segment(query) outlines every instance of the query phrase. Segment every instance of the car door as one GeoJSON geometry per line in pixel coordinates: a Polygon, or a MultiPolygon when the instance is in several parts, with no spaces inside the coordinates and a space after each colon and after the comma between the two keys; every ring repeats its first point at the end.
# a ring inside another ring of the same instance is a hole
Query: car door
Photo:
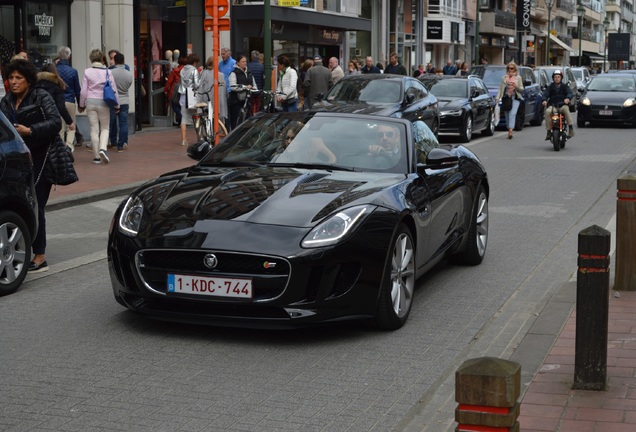
{"type": "Polygon", "coordinates": [[[419,120],[424,121],[432,129],[433,123],[437,115],[435,108],[437,104],[430,103],[436,100],[435,96],[429,93],[425,86],[418,80],[410,78],[405,80],[405,101],[409,101],[405,105],[402,117],[412,122],[419,120]]]}
{"type": "Polygon", "coordinates": [[[416,163],[421,164],[418,170],[418,179],[413,183],[406,197],[414,201],[417,211],[419,227],[426,234],[418,238],[418,251],[419,261],[425,264],[434,259],[449,246],[449,240],[455,235],[461,221],[461,216],[465,211],[463,201],[465,184],[458,165],[453,165],[446,168],[434,169],[423,169],[428,153],[434,148],[439,147],[438,141],[429,129],[423,126],[421,122],[416,121],[413,125],[413,132],[416,157],[416,163]]]}
{"type": "Polygon", "coordinates": [[[490,112],[490,96],[487,89],[477,78],[469,78],[469,89],[474,115],[474,129],[479,130],[483,129],[487,124],[490,112]]]}
{"type": "Polygon", "coordinates": [[[524,87],[523,94],[526,106],[526,114],[525,112],[526,121],[530,121],[535,117],[535,113],[537,109],[537,99],[539,95],[539,86],[536,81],[534,74],[530,68],[522,67],[520,70],[521,77],[523,81],[524,87]]]}

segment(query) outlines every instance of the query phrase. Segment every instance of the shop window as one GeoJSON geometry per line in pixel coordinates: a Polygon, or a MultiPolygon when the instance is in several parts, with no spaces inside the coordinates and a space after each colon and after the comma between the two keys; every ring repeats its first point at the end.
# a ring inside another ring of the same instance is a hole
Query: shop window
{"type": "Polygon", "coordinates": [[[65,4],[37,3],[26,2],[26,20],[25,47],[30,59],[36,66],[40,67],[46,63],[52,62],[61,46],[69,46],[68,33],[68,16],[69,6],[65,4]]]}

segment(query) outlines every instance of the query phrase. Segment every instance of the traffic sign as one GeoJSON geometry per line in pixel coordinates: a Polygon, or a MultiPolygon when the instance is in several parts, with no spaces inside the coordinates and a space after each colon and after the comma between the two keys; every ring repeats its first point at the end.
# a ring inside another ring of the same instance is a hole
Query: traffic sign
{"type": "MultiPolygon", "coordinates": [[[[219,17],[226,15],[229,10],[229,4],[228,0],[217,0],[218,16],[219,17]]],[[[206,11],[210,16],[214,16],[214,11],[213,0],[205,0],[205,7],[206,11]]]]}
{"type": "MultiPolygon", "coordinates": [[[[230,19],[228,18],[219,18],[218,21],[218,30],[221,31],[229,31],[230,29],[230,19]]],[[[213,31],[213,19],[204,19],[204,30],[207,31],[213,31]]]]}

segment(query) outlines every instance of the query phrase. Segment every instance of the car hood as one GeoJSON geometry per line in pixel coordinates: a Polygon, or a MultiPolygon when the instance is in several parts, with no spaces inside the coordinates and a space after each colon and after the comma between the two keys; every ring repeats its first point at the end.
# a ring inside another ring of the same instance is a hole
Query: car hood
{"type": "Polygon", "coordinates": [[[190,225],[198,220],[215,220],[234,221],[308,228],[338,209],[360,204],[373,204],[391,207],[391,201],[401,195],[398,191],[386,193],[386,189],[393,186],[399,190],[399,184],[405,180],[405,175],[393,174],[298,169],[294,168],[260,167],[225,168],[195,166],[188,171],[163,176],[135,192],[146,202],[146,217],[152,218],[156,223],[175,226],[179,224],[190,225]]]}
{"type": "Polygon", "coordinates": [[[600,104],[612,104],[610,105],[620,104],[627,99],[636,97],[636,93],[615,92],[595,91],[589,91],[583,96],[589,98],[593,104],[597,105],[600,104]]]}
{"type": "Polygon", "coordinates": [[[368,114],[388,117],[399,112],[401,108],[401,104],[385,103],[372,104],[363,102],[356,102],[322,101],[311,106],[314,111],[324,111],[354,114],[368,114]]]}

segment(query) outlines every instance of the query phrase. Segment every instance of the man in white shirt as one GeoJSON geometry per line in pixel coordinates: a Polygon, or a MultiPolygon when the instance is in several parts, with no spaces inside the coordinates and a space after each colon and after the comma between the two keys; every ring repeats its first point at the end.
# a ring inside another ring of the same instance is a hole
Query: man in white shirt
{"type": "Polygon", "coordinates": [[[329,60],[329,68],[331,72],[331,86],[332,86],[338,82],[338,81],[344,77],[344,72],[340,66],[339,65],[338,59],[332,56],[329,60]]]}

